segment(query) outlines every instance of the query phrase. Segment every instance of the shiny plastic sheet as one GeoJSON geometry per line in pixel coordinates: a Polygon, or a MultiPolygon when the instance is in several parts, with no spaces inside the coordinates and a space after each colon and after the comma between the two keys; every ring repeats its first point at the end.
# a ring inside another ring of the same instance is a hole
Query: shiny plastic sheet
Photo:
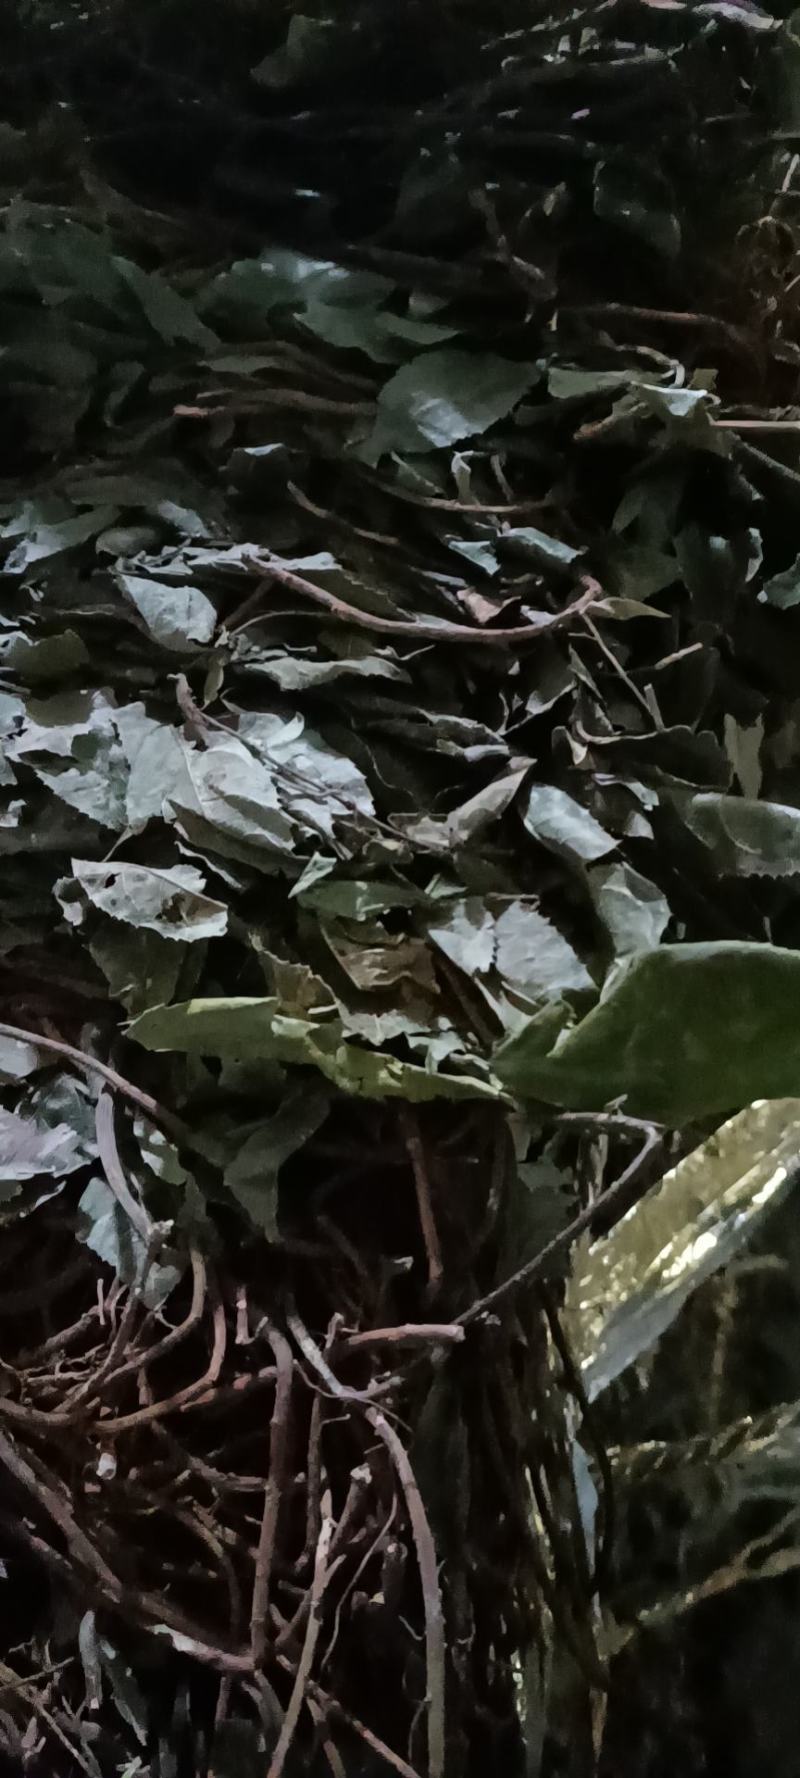
{"type": "Polygon", "coordinates": [[[577,1254],[566,1307],[573,1341],[590,1398],[594,1398],[661,1337],[691,1293],[746,1242],[757,1222],[781,1200],[800,1172],[800,1098],[756,1102],[721,1126],[714,1135],[667,1173],[657,1189],[633,1208],[607,1236],[577,1254]]]}

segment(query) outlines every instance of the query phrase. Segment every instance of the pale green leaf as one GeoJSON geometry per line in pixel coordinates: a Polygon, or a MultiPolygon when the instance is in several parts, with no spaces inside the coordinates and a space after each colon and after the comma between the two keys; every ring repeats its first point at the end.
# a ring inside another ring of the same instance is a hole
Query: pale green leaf
{"type": "Polygon", "coordinates": [[[615,954],[620,957],[651,948],[660,943],[670,919],[670,908],[665,896],[655,885],[623,861],[597,866],[588,873],[587,882],[596,909],[611,938],[615,954]]]}
{"type": "Polygon", "coordinates": [[[177,652],[186,651],[194,643],[207,643],[213,635],[217,620],[216,608],[206,594],[196,587],[163,583],[119,570],[115,577],[122,590],[134,606],[154,639],[164,647],[177,652]]]}
{"type": "Polygon", "coordinates": [[[476,1075],[430,1074],[424,1069],[345,1041],[340,1019],[319,1022],[286,1016],[277,998],[242,997],[225,999],[197,999],[169,1007],[153,1008],[134,1021],[129,1035],[150,1050],[181,1050],[192,1055],[213,1055],[227,1060],[274,1061],[314,1067],[343,1092],[373,1098],[401,1097],[409,1100],[498,1098],[496,1082],[476,1075]]]}
{"type": "Polygon", "coordinates": [[[72,859],[73,879],[64,879],[59,886],[59,897],[70,921],[83,918],[82,896],[99,911],[115,920],[156,933],[165,938],[192,942],[221,936],[227,929],[227,907],[205,894],[205,882],[199,871],[189,866],[156,869],[140,865],[110,861],[103,863],[72,859]]]}
{"type": "Polygon", "coordinates": [[[542,845],[568,859],[581,862],[590,862],[602,857],[615,848],[616,842],[584,807],[565,791],[553,785],[536,783],[532,785],[522,812],[524,824],[530,834],[542,845]]]}
{"type": "Polygon", "coordinates": [[[790,609],[800,603],[800,556],[798,556],[792,565],[772,577],[765,582],[759,595],[759,599],[782,610],[790,609]]]}
{"type": "Polygon", "coordinates": [[[494,964],[496,947],[494,918],[482,899],[475,897],[461,900],[448,910],[446,916],[429,927],[429,936],[439,949],[468,976],[488,972],[494,964]]]}
{"type": "Polygon", "coordinates": [[[3,565],[4,573],[16,575],[27,574],[37,563],[47,561],[93,538],[113,524],[118,515],[118,509],[112,506],[105,506],[51,523],[40,523],[15,547],[3,565]]]}
{"type": "Polygon", "coordinates": [[[129,767],[129,774],[126,792],[126,820],[131,830],[138,831],[152,818],[161,818],[168,802],[187,802],[194,794],[189,764],[191,753],[176,728],[148,717],[141,703],[124,707],[116,713],[116,723],[129,767]]]}
{"type": "Polygon", "coordinates": [[[100,825],[120,833],[126,826],[127,765],[122,750],[111,732],[105,730],[76,739],[71,762],[47,765],[38,758],[28,760],[39,781],[57,797],[100,825]]]}
{"type": "Polygon", "coordinates": [[[292,850],[296,834],[295,824],[281,805],[275,774],[252,751],[233,736],[211,734],[208,746],[202,750],[182,742],[187,781],[168,796],[171,809],[190,840],[196,835],[201,846],[204,834],[213,851],[216,845],[244,861],[258,864],[260,854],[266,854],[268,862],[292,850]]]}
{"type": "Polygon", "coordinates": [[[520,901],[509,903],[497,917],[495,925],[495,968],[505,983],[531,1000],[548,999],[571,990],[592,988],[592,978],[568,941],[535,907],[520,901]]]}
{"type": "Polygon", "coordinates": [[[166,1301],[182,1275],[182,1267],[164,1260],[151,1265],[145,1277],[146,1247],[141,1235],[134,1227],[104,1179],[96,1177],[89,1182],[78,1203],[76,1237],[111,1268],[122,1283],[132,1287],[143,1282],[142,1299],[148,1308],[158,1308],[166,1301]]]}
{"type": "Polygon", "coordinates": [[[60,1122],[51,1126],[37,1119],[20,1115],[0,1106],[0,1180],[3,1184],[20,1182],[41,1175],[57,1175],[68,1173],[83,1164],[84,1158],[79,1135],[67,1122],[60,1122]]]}
{"type": "Polygon", "coordinates": [[[712,851],[718,870],[724,875],[787,877],[800,873],[800,808],[741,797],[700,793],[680,805],[682,818],[692,833],[712,851]]]}

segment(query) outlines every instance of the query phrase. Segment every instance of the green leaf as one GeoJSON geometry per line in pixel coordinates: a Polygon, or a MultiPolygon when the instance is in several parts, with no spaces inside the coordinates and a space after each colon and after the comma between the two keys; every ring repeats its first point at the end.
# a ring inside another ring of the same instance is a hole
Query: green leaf
{"type": "Polygon", "coordinates": [[[213,635],[217,621],[216,608],[207,595],[195,587],[162,583],[119,570],[114,574],[118,584],[137,611],[155,640],[170,651],[185,652],[194,643],[207,643],[213,635]]]}
{"type": "Polygon", "coordinates": [[[486,902],[476,896],[455,902],[429,926],[429,939],[471,979],[495,971],[504,985],[532,1000],[554,997],[570,989],[590,988],[593,984],[587,970],[563,935],[532,905],[521,900],[486,902]]]}
{"type": "Polygon", "coordinates": [[[800,1150],[800,1098],[749,1106],[665,1175],[657,1189],[642,1199],[607,1236],[577,1255],[568,1291],[567,1310],[572,1339],[590,1397],[596,1396],[659,1339],[694,1290],[751,1238],[756,1223],[775,1208],[797,1177],[797,1157],[800,1150]]]}
{"type": "Polygon", "coordinates": [[[278,308],[303,309],[313,302],[341,305],[372,306],[392,293],[394,287],[391,281],[378,274],[352,270],[328,260],[318,260],[291,249],[272,248],[257,259],[235,261],[229,270],[214,280],[203,299],[204,308],[235,316],[247,326],[278,308]]]}
{"type": "Polygon", "coordinates": [[[364,922],[395,908],[408,908],[425,905],[427,898],[424,893],[402,884],[379,880],[369,881],[332,880],[327,876],[320,880],[295,885],[292,893],[304,907],[312,908],[326,918],[335,917],[364,922]]]}
{"type": "Polygon", "coordinates": [[[459,350],[439,350],[420,355],[398,370],[383,388],[378,399],[378,414],[373,434],[360,451],[367,462],[374,463],[388,450],[420,451],[441,448],[483,432],[510,413],[538,377],[534,367],[488,354],[475,356],[459,350]]]}
{"type": "Polygon", "coordinates": [[[598,1005],[572,1028],[564,1029],[549,1052],[542,1055],[540,1031],[535,1022],[504,1042],[495,1053],[492,1066],[502,1084],[522,1098],[535,1098],[578,1109],[599,1109],[621,1098],[627,1111],[676,1126],[739,1108],[754,1100],[793,1096],[800,1083],[800,953],[742,940],[677,945],[635,955],[611,972],[598,1005]]]}
{"type": "MultiPolygon", "coordinates": [[[[145,1243],[105,1181],[98,1176],[89,1182],[78,1203],[76,1235],[78,1240],[92,1251],[112,1269],[121,1282],[129,1286],[137,1285],[143,1278],[146,1255],[145,1243]]],[[[142,1299],[147,1307],[155,1309],[163,1305],[180,1279],[183,1268],[165,1261],[150,1266],[143,1288],[142,1299]]]]}
{"type": "Polygon", "coordinates": [[[542,845],[571,861],[592,862],[616,848],[616,842],[584,807],[563,790],[554,785],[532,784],[522,815],[526,829],[542,845]]]}
{"type": "Polygon", "coordinates": [[[164,938],[147,929],[115,926],[103,925],[90,939],[89,950],[94,961],[106,977],[111,998],[120,1001],[130,1016],[135,1016],[153,1005],[169,1002],[177,992],[186,955],[186,949],[173,938],[164,938]]]}
{"type": "Polygon", "coordinates": [[[71,629],[58,634],[30,638],[19,633],[0,649],[0,658],[5,666],[11,668],[24,683],[35,684],[42,682],[67,678],[78,669],[89,665],[89,653],[80,637],[71,629]]]}
{"type": "Polygon", "coordinates": [[[496,946],[494,917],[483,900],[476,897],[460,901],[447,911],[447,916],[429,927],[429,936],[439,949],[469,977],[490,971],[494,963],[496,946]]]}
{"type": "Polygon", "coordinates": [[[116,712],[115,720],[129,767],[129,774],[126,792],[126,816],[128,827],[137,832],[152,818],[160,818],[168,801],[185,802],[194,795],[188,760],[188,749],[175,727],[149,718],[142,704],[128,705],[116,712]]]}
{"type": "Polygon", "coordinates": [[[341,1021],[332,1019],[324,1023],[286,1016],[277,998],[242,997],[238,998],[198,999],[173,1006],[152,1008],[131,1024],[129,1036],[151,1050],[181,1050],[192,1055],[212,1055],[228,1060],[276,1060],[292,1065],[314,1067],[343,1092],[373,1098],[404,1098],[419,1102],[438,1098],[461,1099],[498,1097],[498,1088],[492,1080],[469,1075],[434,1074],[393,1057],[363,1049],[345,1041],[341,1021]]]}
{"type": "Polygon", "coordinates": [[[458,331],[455,327],[433,322],[416,320],[368,307],[345,307],[311,300],[302,315],[303,325],[328,344],[344,350],[359,350],[377,362],[394,363],[402,356],[404,343],[421,347],[438,345],[454,336],[458,331]]]}
{"type": "Polygon", "coordinates": [[[235,1158],[226,1166],[224,1174],[225,1184],[255,1226],[273,1242],[279,1239],[277,1216],[278,1204],[278,1182],[281,1167],[321,1126],[327,1116],[330,1104],[330,1095],[322,1089],[305,1086],[289,1095],[272,1117],[254,1128],[238,1126],[235,1158]]]}
{"type": "Polygon", "coordinates": [[[660,890],[626,863],[621,861],[592,869],[587,876],[588,887],[598,914],[609,932],[616,956],[621,957],[658,946],[671,918],[669,904],[660,890]]]}
{"type": "Polygon", "coordinates": [[[101,863],[72,859],[73,879],[63,879],[58,888],[59,899],[70,922],[78,925],[83,917],[82,897],[101,912],[132,927],[149,930],[165,938],[193,942],[221,936],[227,929],[227,907],[204,893],[206,883],[198,870],[188,866],[157,869],[128,863],[101,863]]]}
{"type": "Polygon", "coordinates": [[[3,566],[3,573],[17,575],[28,574],[37,563],[46,562],[90,540],[113,524],[118,515],[118,508],[111,506],[106,506],[50,523],[37,523],[8,556],[3,566]]]}
{"type": "MultiPolygon", "coordinates": [[[[71,1172],[84,1163],[84,1158],[79,1135],[68,1123],[60,1122],[52,1126],[0,1107],[0,1181],[4,1186],[35,1178],[40,1175],[58,1175],[71,1172]]],[[[0,1192],[0,1196],[7,1196],[8,1192],[0,1192]]]]}
{"type": "Polygon", "coordinates": [[[800,555],[790,567],[775,575],[765,582],[759,595],[759,600],[782,610],[790,609],[800,603],[800,555]]]}
{"type": "Polygon", "coordinates": [[[249,676],[264,676],[286,693],[303,692],[331,684],[340,679],[381,679],[408,684],[409,675],[399,664],[388,658],[374,655],[330,660],[311,660],[292,653],[258,649],[251,644],[237,653],[237,662],[241,671],[249,676]]]}
{"type": "Polygon", "coordinates": [[[275,52],[268,55],[252,69],[252,77],[257,85],[273,90],[279,90],[290,85],[301,76],[313,75],[325,66],[334,46],[341,27],[333,20],[326,18],[318,19],[300,14],[293,14],[289,22],[285,43],[275,52]]]}
{"type": "MultiPolygon", "coordinates": [[[[561,365],[551,365],[547,374],[548,392],[554,400],[577,400],[607,393],[613,394],[629,386],[632,379],[631,373],[627,369],[611,370],[593,370],[581,367],[561,365]]],[[[642,380],[634,376],[633,381],[642,380]]]]}
{"type": "Polygon", "coordinates": [[[498,545],[503,556],[517,557],[544,567],[570,567],[584,554],[583,550],[574,547],[532,526],[506,527],[499,534],[498,545]]]}
{"type": "Polygon", "coordinates": [[[654,547],[633,543],[622,543],[608,550],[609,580],[613,592],[626,599],[647,601],[675,583],[679,570],[675,555],[654,547]]]}
{"type": "Polygon", "coordinates": [[[139,304],[148,324],[165,343],[183,342],[203,348],[212,348],[218,344],[217,336],[199,317],[192,306],[157,272],[146,272],[131,261],[120,257],[115,257],[112,264],[139,304]]]}
{"type": "Polygon", "coordinates": [[[800,808],[741,797],[699,793],[679,805],[682,818],[690,831],[712,851],[717,867],[723,875],[789,877],[800,873],[800,808]]]}

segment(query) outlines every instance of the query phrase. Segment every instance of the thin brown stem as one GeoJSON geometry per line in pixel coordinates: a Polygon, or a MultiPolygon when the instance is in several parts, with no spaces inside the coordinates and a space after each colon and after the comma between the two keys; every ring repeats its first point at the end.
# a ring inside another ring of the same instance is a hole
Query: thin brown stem
{"type": "MultiPolygon", "coordinates": [[[[578,1237],[591,1227],[599,1212],[613,1208],[623,1200],[630,1186],[634,1167],[638,1172],[644,1155],[639,1154],[619,1178],[591,1204],[587,1206],[534,1257],[485,1296],[477,1300],[457,1318],[457,1325],[468,1326],[506,1300],[517,1291],[539,1278],[549,1265],[567,1253],[578,1237]]],[[[654,1130],[645,1145],[646,1152],[651,1152],[660,1138],[654,1130]]]]}
{"type": "Polygon", "coordinates": [[[407,1106],[401,1106],[401,1117],[405,1143],[411,1166],[414,1180],[419,1218],[427,1260],[429,1293],[433,1295],[440,1285],[443,1274],[443,1264],[441,1246],[433,1208],[427,1163],[418,1121],[412,1109],[407,1106]]]}
{"type": "Polygon", "coordinates": [[[321,1627],[321,1609],[323,1596],[329,1575],[328,1557],[333,1528],[330,1495],[326,1494],[322,1502],[322,1521],[317,1545],[308,1617],[302,1651],[291,1695],[275,1751],[268,1770],[267,1778],[281,1778],[287,1757],[297,1726],[311,1675],[315,1653],[321,1627]]]}
{"type": "Polygon", "coordinates": [[[270,1582],[282,1488],[285,1478],[289,1416],[294,1362],[288,1342],[277,1330],[270,1329],[267,1336],[276,1360],[277,1381],[270,1430],[269,1453],[269,1471],[265,1489],[253,1587],[250,1632],[252,1661],[255,1670],[259,1670],[264,1664],[268,1619],[270,1582]]]}

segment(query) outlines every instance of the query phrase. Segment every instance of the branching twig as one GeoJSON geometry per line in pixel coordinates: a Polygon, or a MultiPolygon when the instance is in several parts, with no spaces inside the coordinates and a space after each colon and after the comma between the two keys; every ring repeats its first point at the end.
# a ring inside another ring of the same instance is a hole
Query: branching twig
{"type": "Polygon", "coordinates": [[[60,1056],[82,1072],[99,1076],[112,1088],[135,1105],[152,1123],[161,1128],[180,1146],[194,1147],[194,1141],[190,1128],[156,1100],[121,1075],[117,1071],[88,1053],[67,1043],[12,1024],[0,1023],[0,1037],[8,1037],[60,1056]]]}
{"type": "MultiPolygon", "coordinates": [[[[490,1311],[518,1290],[539,1278],[548,1266],[567,1252],[578,1237],[591,1227],[599,1212],[613,1208],[624,1201],[630,1186],[634,1167],[638,1172],[644,1156],[640,1153],[618,1179],[590,1205],[586,1207],[532,1259],[485,1296],[475,1302],[457,1318],[457,1324],[466,1327],[490,1311]]],[[[660,1138],[654,1126],[645,1147],[649,1153],[660,1138]]]]}
{"type": "Polygon", "coordinates": [[[339,1383],[299,1317],[293,1314],[287,1321],[310,1361],[340,1399],[359,1404],[368,1422],[389,1452],[405,1498],[420,1571],[425,1621],[428,1727],[428,1778],[443,1778],[445,1750],[445,1682],[446,1672],[444,1622],[435,1546],[420,1492],[408,1455],[397,1433],[380,1410],[363,1397],[339,1383]]]}

